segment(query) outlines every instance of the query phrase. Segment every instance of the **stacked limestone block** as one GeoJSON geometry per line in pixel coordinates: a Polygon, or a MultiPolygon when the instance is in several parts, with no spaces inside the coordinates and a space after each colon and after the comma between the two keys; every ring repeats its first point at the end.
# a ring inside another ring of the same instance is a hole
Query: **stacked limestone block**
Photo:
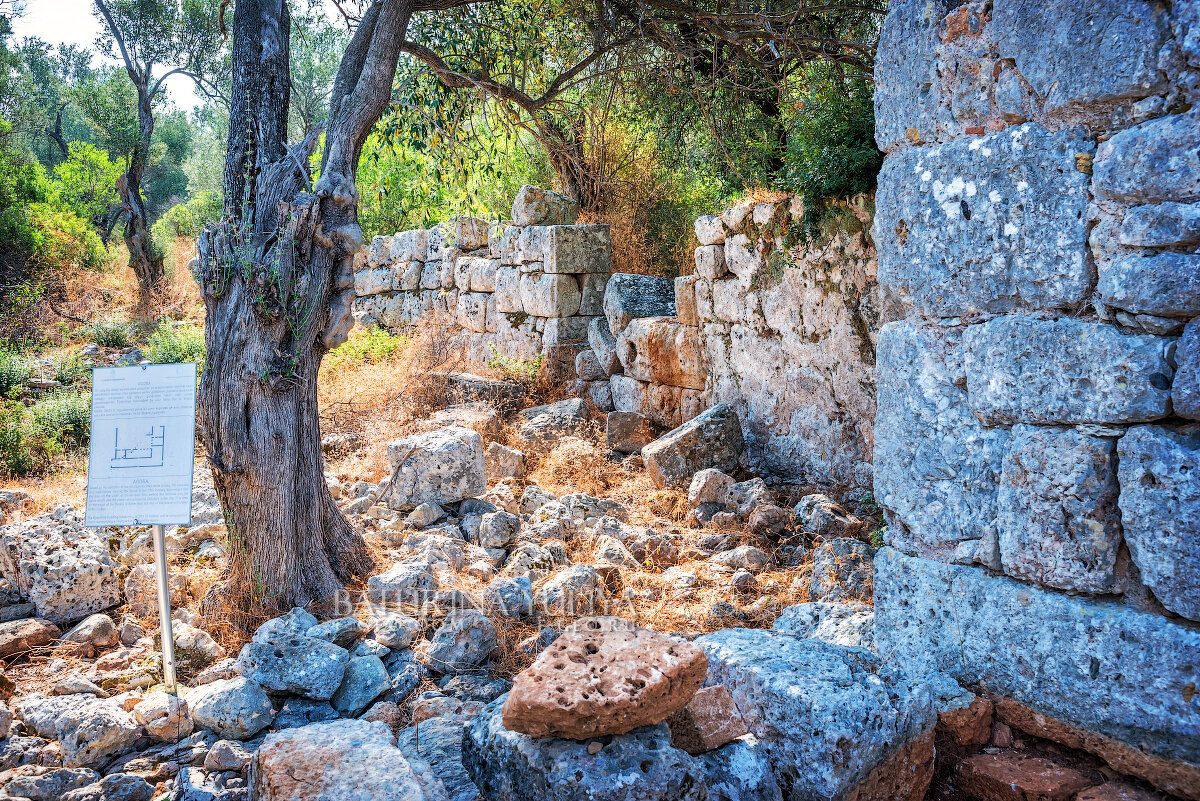
{"type": "Polygon", "coordinates": [[[891,525],[875,566],[876,631],[881,653],[892,653],[912,676],[939,669],[998,696],[1000,717],[1015,728],[1093,752],[1114,767],[1181,797],[1200,799],[1200,459],[1195,388],[1200,295],[1200,113],[1188,109],[1200,98],[1200,4],[1114,0],[1089,5],[1061,0],[995,0],[931,14],[925,0],[891,2],[881,36],[876,101],[876,141],[888,154],[879,181],[875,226],[880,284],[904,306],[905,319],[884,326],[879,336],[874,489],[891,525]]]}
{"type": "Polygon", "coordinates": [[[817,236],[802,245],[796,235],[803,211],[799,197],[777,203],[745,203],[696,222],[695,274],[676,280],[679,318],[698,328],[708,366],[707,402],[734,404],[742,418],[748,456],[757,472],[784,480],[840,490],[870,488],[875,406],[874,347],[884,305],[876,280],[876,255],[867,233],[872,220],[872,200],[863,196],[835,207],[817,236]]]}
{"type": "Polygon", "coordinates": [[[501,223],[460,216],[426,230],[405,231],[390,237],[375,237],[370,247],[359,255],[355,276],[355,318],[359,325],[377,324],[394,330],[427,322],[444,327],[467,365],[482,366],[496,355],[531,361],[542,355],[560,377],[574,378],[575,357],[586,341],[589,321],[601,314],[604,287],[611,269],[611,245],[607,225],[574,225],[579,210],[576,204],[554,193],[526,186],[519,193],[513,209],[514,222],[501,223]]]}

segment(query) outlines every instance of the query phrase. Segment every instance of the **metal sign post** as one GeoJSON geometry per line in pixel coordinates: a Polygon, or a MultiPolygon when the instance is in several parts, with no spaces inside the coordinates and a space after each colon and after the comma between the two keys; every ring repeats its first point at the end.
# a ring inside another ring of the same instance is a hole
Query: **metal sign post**
{"type": "Polygon", "coordinates": [[[98,369],[93,370],[92,419],[85,525],[97,527],[151,524],[161,627],[164,683],[170,693],[178,692],[170,600],[169,574],[165,542],[165,525],[190,522],[195,436],[196,364],[170,364],[98,369]]]}

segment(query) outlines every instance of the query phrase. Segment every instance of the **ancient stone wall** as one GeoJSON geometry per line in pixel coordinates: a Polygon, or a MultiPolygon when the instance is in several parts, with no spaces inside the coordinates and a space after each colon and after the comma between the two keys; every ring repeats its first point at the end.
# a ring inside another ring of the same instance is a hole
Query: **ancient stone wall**
{"type": "Polygon", "coordinates": [[[874,228],[880,285],[903,306],[904,317],[879,331],[874,473],[876,495],[888,517],[887,545],[875,559],[876,629],[880,652],[894,655],[912,675],[943,671],[999,697],[998,712],[1013,727],[1096,753],[1121,773],[1132,773],[1175,795],[1200,799],[1200,433],[1196,383],[1200,343],[1200,116],[1200,4],[1190,2],[1007,0],[967,3],[898,0],[889,4],[876,70],[876,138],[888,155],[879,180],[874,228]]]}
{"type": "Polygon", "coordinates": [[[442,326],[462,356],[464,368],[481,367],[497,356],[532,361],[544,353],[549,364],[563,378],[573,378],[575,356],[586,341],[589,321],[600,314],[604,291],[611,269],[611,248],[608,225],[573,225],[579,210],[560,196],[527,187],[514,206],[515,222],[489,222],[476,218],[458,217],[434,226],[375,238],[356,260],[354,317],[359,325],[375,324],[394,330],[424,322],[442,326]]]}

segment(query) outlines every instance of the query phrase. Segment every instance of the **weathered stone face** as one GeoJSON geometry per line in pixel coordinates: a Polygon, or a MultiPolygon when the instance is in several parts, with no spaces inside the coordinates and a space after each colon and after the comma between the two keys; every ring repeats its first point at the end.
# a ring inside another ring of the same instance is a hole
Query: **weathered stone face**
{"type": "Polygon", "coordinates": [[[1172,388],[1172,398],[1173,410],[1177,415],[1193,420],[1200,420],[1200,319],[1192,321],[1185,329],[1176,347],[1177,369],[1172,388]]]}
{"type": "Polygon", "coordinates": [[[465,498],[481,496],[487,488],[484,466],[482,439],[477,432],[466,428],[450,427],[438,431],[413,435],[388,445],[388,458],[396,477],[380,489],[380,502],[397,509],[411,508],[425,502],[444,504],[458,502],[465,498]]]}
{"type": "Polygon", "coordinates": [[[876,420],[875,463],[875,491],[889,518],[888,543],[908,553],[950,553],[958,542],[995,535],[996,497],[1001,467],[1009,436],[1007,430],[984,428],[970,411],[962,377],[961,329],[916,326],[908,322],[887,324],[879,335],[879,412],[876,420]]]}
{"type": "Polygon", "coordinates": [[[520,277],[519,286],[522,309],[527,313],[537,317],[568,317],[578,313],[582,297],[578,282],[572,275],[541,273],[523,273],[520,277]]]}
{"type": "Polygon", "coordinates": [[[1200,652],[1200,633],[1160,617],[1108,602],[1064,595],[1003,578],[990,577],[982,570],[904,556],[893,549],[882,549],[875,558],[875,633],[880,653],[887,653],[912,676],[926,676],[938,670],[965,680],[986,676],[990,690],[1011,696],[1041,713],[1128,743],[1133,749],[1170,760],[1192,761],[1200,750],[1200,724],[1180,688],[1195,680],[1195,654],[1200,652]],[[1079,703],[1079,688],[1087,688],[1089,703],[1079,703]]]}
{"type": "Polygon", "coordinates": [[[735,411],[727,405],[717,405],[643,448],[642,455],[648,473],[658,486],[685,487],[689,485],[694,474],[703,468],[715,468],[729,473],[735,470],[744,446],[739,419],[735,411]]]}
{"type": "Polygon", "coordinates": [[[911,129],[917,139],[932,140],[938,113],[938,105],[936,57],[941,19],[953,3],[942,0],[929,4],[920,0],[900,0],[889,5],[889,11],[881,28],[876,60],[875,111],[875,140],[880,150],[887,150],[906,141],[906,133],[911,129]]]}
{"type": "Polygon", "coordinates": [[[514,223],[519,226],[554,225],[572,225],[576,222],[580,210],[578,204],[567,197],[555,192],[524,184],[518,192],[513,205],[512,211],[514,223]]]}
{"type": "Polygon", "coordinates": [[[525,671],[518,675],[503,707],[504,727],[535,737],[558,737],[579,740],[602,736],[626,734],[642,726],[655,725],[686,705],[703,681],[708,665],[703,650],[685,641],[637,627],[621,618],[588,618],[573,624],[525,671]]]}
{"type": "Polygon", "coordinates": [[[267,643],[252,642],[245,645],[239,653],[237,667],[238,673],[260,686],[278,692],[286,692],[315,700],[329,700],[342,682],[349,654],[345,649],[328,642],[307,636],[292,635],[267,643]]]}
{"type": "Polygon", "coordinates": [[[1132,429],[1119,440],[1118,456],[1121,491],[1120,504],[1126,540],[1133,560],[1138,567],[1143,581],[1166,608],[1192,620],[1200,620],[1200,517],[1195,513],[1200,507],[1200,425],[1176,429],[1154,426],[1140,426],[1132,429]]]}
{"type": "Polygon", "coordinates": [[[674,301],[674,284],[669,278],[618,273],[611,277],[606,288],[603,307],[610,331],[614,337],[619,335],[634,318],[673,316],[675,312],[674,301]]]}
{"type": "Polygon", "coordinates": [[[1166,340],[1155,336],[1122,334],[1111,326],[1068,319],[1049,321],[1012,315],[967,328],[963,336],[968,394],[972,411],[985,422],[1046,424],[1125,423],[1156,420],[1167,415],[1172,371],[1166,359],[1166,340]]]}
{"type": "Polygon", "coordinates": [[[1105,304],[1125,311],[1174,318],[1187,318],[1200,315],[1200,255],[1169,252],[1163,252],[1150,256],[1133,256],[1101,266],[1097,291],[1105,304]]]}
{"type": "Polygon", "coordinates": [[[625,374],[645,382],[696,389],[704,389],[707,376],[707,363],[699,332],[696,327],[684,325],[675,317],[645,317],[632,319],[617,339],[617,353],[621,360],[625,374]]]}
{"type": "Polygon", "coordinates": [[[1112,592],[1116,586],[1115,567],[1121,536],[1121,520],[1117,510],[1116,440],[1089,436],[1075,430],[1018,425],[1014,427],[1009,450],[1004,459],[997,500],[999,553],[1004,572],[1016,578],[1066,590],[1100,593],[1112,592]]]}
{"type": "Polygon", "coordinates": [[[949,317],[972,313],[1072,307],[1084,301],[1091,291],[1092,277],[1086,261],[1088,176],[1076,168],[1075,154],[1093,152],[1093,142],[1068,130],[1052,133],[1032,123],[974,139],[934,147],[905,150],[887,160],[880,174],[874,235],[879,248],[879,281],[922,314],[949,317]]]}
{"type": "Polygon", "coordinates": [[[749,731],[759,739],[781,785],[792,788],[788,798],[920,799],[932,776],[932,749],[925,749],[920,759],[902,759],[895,763],[892,758],[911,744],[931,739],[936,719],[928,687],[862,649],[843,647],[772,631],[727,628],[695,640],[709,656],[708,685],[725,684],[749,731]],[[897,792],[907,781],[913,782],[913,792],[897,792]],[[796,721],[807,721],[810,725],[795,726],[796,721]]]}
{"type": "Polygon", "coordinates": [[[1094,189],[1100,198],[1121,202],[1144,203],[1200,200],[1200,112],[1192,111],[1185,114],[1170,115],[1121,131],[1099,146],[1096,155],[1094,174],[1094,189]]]}

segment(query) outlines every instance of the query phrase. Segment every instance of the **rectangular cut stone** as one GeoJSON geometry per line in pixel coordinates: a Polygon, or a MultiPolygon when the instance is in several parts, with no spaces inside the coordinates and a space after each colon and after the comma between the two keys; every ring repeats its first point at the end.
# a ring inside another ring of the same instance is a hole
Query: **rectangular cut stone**
{"type": "Polygon", "coordinates": [[[384,266],[382,267],[375,267],[355,272],[354,277],[354,284],[355,294],[360,297],[378,294],[396,289],[393,272],[390,267],[384,266]]]}
{"type": "Polygon", "coordinates": [[[1200,424],[1176,428],[1153,426],[1134,427],[1120,439],[1118,451],[1121,508],[1125,539],[1142,579],[1166,609],[1192,620],[1200,622],[1200,424]]]}
{"type": "Polygon", "coordinates": [[[1091,153],[1095,145],[1082,135],[1066,131],[1050,132],[1032,122],[985,136],[934,147],[904,150],[888,159],[879,176],[874,234],[879,250],[878,278],[880,285],[895,292],[921,315],[952,317],[970,313],[992,313],[1072,307],[1089,298],[1093,278],[1086,260],[1088,187],[1089,176],[1076,169],[1076,153],[1091,153]]]}
{"type": "Polygon", "coordinates": [[[1043,101],[1046,114],[1068,108],[1131,102],[1167,88],[1167,74],[1158,68],[1159,53],[1168,35],[1169,21],[1165,6],[1148,6],[1141,0],[1106,0],[1103,10],[1103,25],[1097,22],[1095,6],[1073,0],[996,0],[992,9],[991,30],[997,41],[1001,58],[1014,59],[1016,68],[1043,101]]]}
{"type": "Polygon", "coordinates": [[[612,402],[616,410],[624,412],[634,412],[645,415],[648,406],[647,401],[647,390],[648,384],[625,375],[619,374],[611,376],[609,380],[612,402]]]}
{"type": "Polygon", "coordinates": [[[684,422],[680,403],[681,395],[685,390],[679,387],[663,384],[650,383],[646,385],[646,399],[644,414],[657,425],[667,429],[673,429],[679,427],[684,422]]]}
{"type": "Polygon", "coordinates": [[[522,309],[529,314],[540,317],[569,317],[577,314],[580,308],[581,294],[578,282],[573,275],[553,274],[521,274],[519,285],[522,309]]]}
{"type": "Polygon", "coordinates": [[[577,274],[608,274],[612,271],[610,230],[608,225],[557,225],[547,227],[547,235],[544,245],[544,270],[548,273],[577,274]]]}
{"type": "Polygon", "coordinates": [[[503,314],[518,312],[522,311],[520,291],[520,272],[515,266],[501,266],[497,269],[495,283],[495,294],[498,313],[503,314]]]}
{"type": "Polygon", "coordinates": [[[528,226],[517,230],[518,232],[512,246],[513,264],[524,264],[543,261],[548,233],[548,226],[528,226]]]}
{"type": "Polygon", "coordinates": [[[1108,325],[1071,319],[1045,320],[1011,315],[968,327],[963,336],[968,394],[971,408],[983,421],[995,424],[1013,423],[1058,424],[1145,422],[1162,418],[1168,413],[1172,370],[1166,359],[1167,339],[1146,335],[1127,335],[1108,325]]]}
{"type": "Polygon", "coordinates": [[[478,257],[473,259],[471,263],[470,290],[476,292],[494,292],[496,288],[496,276],[499,265],[499,260],[495,258],[484,258],[478,257]]]}
{"type": "Polygon", "coordinates": [[[1189,688],[1200,682],[1200,632],[1158,615],[1139,612],[1127,606],[1044,590],[977,569],[906,556],[887,547],[877,553],[874,568],[875,635],[879,652],[886,654],[916,679],[941,671],[963,681],[985,681],[988,691],[1009,696],[1043,714],[1123,742],[1152,756],[1192,763],[1200,762],[1200,716],[1189,688]]]}
{"type": "Polygon", "coordinates": [[[692,276],[680,276],[675,279],[675,296],[676,314],[681,324],[689,326],[699,326],[696,304],[695,285],[698,277],[692,276]]]}
{"type": "Polygon", "coordinates": [[[960,541],[995,537],[996,499],[1002,462],[1010,432],[983,427],[970,410],[966,393],[961,388],[961,329],[932,326],[918,328],[908,321],[886,324],[879,332],[877,353],[878,409],[875,421],[874,482],[876,497],[888,516],[888,543],[907,552],[948,559],[960,541]]]}
{"type": "Polygon", "coordinates": [[[610,275],[606,273],[592,273],[579,276],[582,294],[579,314],[586,316],[598,316],[604,314],[603,306],[604,294],[610,275]]]}
{"type": "Polygon", "coordinates": [[[1116,588],[1115,566],[1121,539],[1121,520],[1117,509],[1116,440],[1089,436],[1074,429],[1016,425],[1013,429],[1009,450],[1004,459],[997,501],[999,553],[1004,572],[1010,576],[1060,589],[1107,594],[1116,588]]]}
{"type": "Polygon", "coordinates": [[[414,291],[419,289],[423,267],[423,263],[418,261],[403,261],[393,264],[392,269],[395,276],[394,281],[397,289],[403,291],[414,291]]]}
{"type": "Polygon", "coordinates": [[[1200,316],[1200,255],[1169,252],[1164,252],[1149,256],[1132,256],[1116,262],[1102,265],[1099,270],[1098,294],[1105,304],[1135,314],[1150,314],[1162,317],[1185,318],[1200,316]]]}
{"type": "Polygon", "coordinates": [[[1169,115],[1119,132],[1098,147],[1094,164],[1094,184],[1096,193],[1100,198],[1130,203],[1146,203],[1200,200],[1200,111],[1193,109],[1189,113],[1169,115]]]}
{"type": "Polygon", "coordinates": [[[486,293],[459,292],[457,300],[456,323],[463,328],[471,331],[482,333],[486,331],[486,309],[490,295],[486,293]]]}
{"type": "Polygon", "coordinates": [[[432,261],[423,263],[419,287],[423,290],[433,290],[440,287],[440,282],[441,262],[437,261],[432,261]]]}
{"type": "Polygon", "coordinates": [[[588,328],[593,317],[572,316],[568,317],[547,319],[543,329],[543,341],[546,346],[566,344],[586,343],[588,338],[588,328]]]}
{"type": "Polygon", "coordinates": [[[617,339],[617,352],[627,374],[642,381],[692,389],[704,389],[707,374],[707,363],[703,344],[698,327],[682,325],[675,317],[646,317],[633,319],[617,339]]]}
{"type": "Polygon", "coordinates": [[[728,273],[725,256],[725,249],[723,245],[708,245],[697,248],[694,254],[695,274],[710,281],[722,278],[728,273]]]}
{"type": "Polygon", "coordinates": [[[926,0],[890,0],[880,31],[875,62],[874,104],[875,108],[875,140],[880,150],[888,150],[906,141],[908,132],[912,130],[917,139],[933,140],[938,110],[938,51],[940,43],[940,24],[949,4],[942,2],[931,4],[926,0]]]}
{"type": "Polygon", "coordinates": [[[719,245],[724,242],[726,234],[725,227],[720,217],[716,215],[705,215],[697,218],[694,224],[694,229],[697,239],[702,246],[719,245]]]}
{"type": "Polygon", "coordinates": [[[428,231],[424,229],[418,229],[396,233],[391,240],[390,256],[392,261],[408,261],[423,262],[427,260],[428,248],[428,231]]]}
{"type": "Polygon", "coordinates": [[[379,267],[387,264],[391,261],[390,250],[391,250],[392,238],[388,236],[375,236],[372,240],[368,253],[368,261],[371,267],[379,267]]]}
{"type": "Polygon", "coordinates": [[[453,278],[454,286],[461,291],[465,292],[470,291],[470,282],[472,267],[472,263],[475,257],[461,256],[455,260],[453,278]]]}

